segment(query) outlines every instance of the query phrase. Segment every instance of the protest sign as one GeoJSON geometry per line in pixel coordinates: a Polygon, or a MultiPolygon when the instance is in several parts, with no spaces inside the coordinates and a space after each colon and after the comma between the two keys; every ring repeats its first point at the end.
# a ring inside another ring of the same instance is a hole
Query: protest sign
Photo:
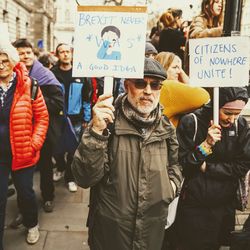
{"type": "Polygon", "coordinates": [[[147,16],[146,11],[146,7],[114,6],[79,6],[78,9],[74,41],[74,51],[73,72],[73,76],[82,77],[100,77],[105,76],[123,78],[143,78],[144,58],[145,48],[147,16]]]}
{"type": "Polygon", "coordinates": [[[248,85],[249,69],[249,41],[248,37],[239,37],[235,36],[233,37],[220,37],[212,38],[190,39],[189,43],[190,63],[190,84],[203,87],[239,87],[248,85]]]}

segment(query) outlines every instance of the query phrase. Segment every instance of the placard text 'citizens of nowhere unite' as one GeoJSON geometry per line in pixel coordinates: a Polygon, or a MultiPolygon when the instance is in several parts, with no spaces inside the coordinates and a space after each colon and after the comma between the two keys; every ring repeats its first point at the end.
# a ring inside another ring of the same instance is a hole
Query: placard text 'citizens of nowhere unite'
{"type": "Polygon", "coordinates": [[[244,86],[248,85],[249,77],[249,37],[239,37],[235,36],[233,37],[220,37],[212,38],[192,39],[189,41],[190,45],[190,81],[192,85],[207,87],[229,87],[244,86]]]}

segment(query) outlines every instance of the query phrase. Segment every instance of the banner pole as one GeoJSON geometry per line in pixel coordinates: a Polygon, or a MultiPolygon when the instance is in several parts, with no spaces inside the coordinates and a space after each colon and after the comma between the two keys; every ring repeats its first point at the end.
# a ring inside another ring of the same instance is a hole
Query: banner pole
{"type": "Polygon", "coordinates": [[[218,125],[219,123],[219,87],[214,87],[213,90],[213,120],[214,124],[218,125]]]}
{"type": "MultiPolygon", "coordinates": [[[[105,76],[104,79],[104,87],[103,94],[112,94],[113,96],[113,82],[114,78],[109,76],[105,76]]],[[[109,98],[111,99],[106,101],[112,103],[113,99],[114,98],[109,98]]]]}

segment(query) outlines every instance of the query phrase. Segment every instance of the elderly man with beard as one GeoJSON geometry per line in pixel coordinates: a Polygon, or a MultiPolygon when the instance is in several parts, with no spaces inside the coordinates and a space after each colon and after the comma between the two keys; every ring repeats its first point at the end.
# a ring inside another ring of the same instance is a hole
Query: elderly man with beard
{"type": "Polygon", "coordinates": [[[167,118],[162,115],[159,99],[162,82],[167,77],[165,71],[158,62],[150,58],[145,58],[144,79],[125,79],[125,85],[126,93],[117,99],[114,106],[110,104],[111,95],[101,95],[93,109],[93,118],[83,135],[79,146],[74,156],[72,168],[77,184],[84,188],[91,188],[89,216],[88,220],[90,249],[109,250],[115,249],[124,250],[138,249],[157,250],[161,249],[169,204],[175,198],[175,193],[179,191],[182,178],[178,158],[178,145],[174,128],[167,118]]]}

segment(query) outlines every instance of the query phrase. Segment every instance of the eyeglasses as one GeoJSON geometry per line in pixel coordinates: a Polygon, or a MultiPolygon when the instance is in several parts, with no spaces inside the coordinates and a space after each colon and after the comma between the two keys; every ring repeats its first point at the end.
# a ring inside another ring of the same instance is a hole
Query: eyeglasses
{"type": "Polygon", "coordinates": [[[162,86],[162,81],[157,80],[153,81],[149,82],[151,81],[146,81],[142,79],[129,79],[132,83],[133,81],[134,86],[138,89],[145,89],[147,86],[149,84],[152,90],[160,90],[162,86]]]}
{"type": "Polygon", "coordinates": [[[9,60],[7,59],[0,61],[0,65],[3,65],[4,67],[9,65],[9,60]]]}

